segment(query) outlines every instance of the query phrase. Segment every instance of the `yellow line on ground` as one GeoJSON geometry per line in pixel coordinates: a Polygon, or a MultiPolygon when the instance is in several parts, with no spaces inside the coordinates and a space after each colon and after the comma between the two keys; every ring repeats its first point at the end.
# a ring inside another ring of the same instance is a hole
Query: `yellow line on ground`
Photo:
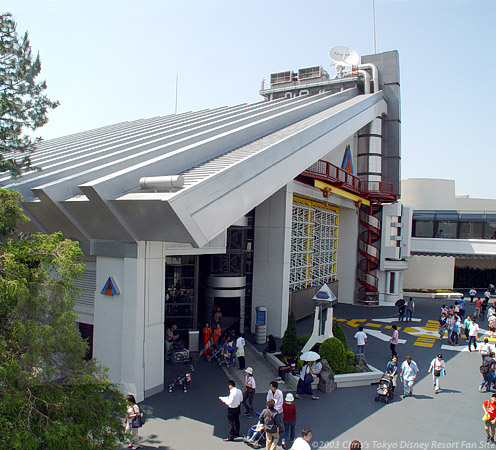
{"type": "Polygon", "coordinates": [[[353,327],[357,327],[362,324],[358,323],[360,322],[364,322],[367,320],[365,319],[354,319],[347,322],[347,325],[353,327]]]}
{"type": "Polygon", "coordinates": [[[385,325],[385,329],[392,329],[392,326],[391,325],[387,325],[386,327],[385,325]]]}
{"type": "Polygon", "coordinates": [[[381,324],[370,323],[366,323],[365,326],[379,328],[381,327],[381,324]]]}
{"type": "Polygon", "coordinates": [[[412,345],[418,346],[427,347],[432,347],[432,344],[427,343],[416,342],[412,345]]]}
{"type": "Polygon", "coordinates": [[[338,318],[334,318],[334,320],[341,322],[346,322],[347,320],[348,319],[338,318]]]}

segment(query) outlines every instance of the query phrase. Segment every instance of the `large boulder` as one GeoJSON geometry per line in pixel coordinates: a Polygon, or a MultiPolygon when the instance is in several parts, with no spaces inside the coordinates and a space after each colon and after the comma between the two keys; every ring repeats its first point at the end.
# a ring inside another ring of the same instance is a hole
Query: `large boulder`
{"type": "Polygon", "coordinates": [[[366,360],[365,355],[360,353],[355,355],[355,359],[354,361],[357,372],[361,373],[362,372],[369,372],[373,371],[368,367],[366,360]]]}
{"type": "Polygon", "coordinates": [[[334,378],[334,374],[327,360],[323,359],[321,362],[323,367],[319,375],[318,389],[322,392],[327,394],[332,392],[337,388],[334,378]]]}

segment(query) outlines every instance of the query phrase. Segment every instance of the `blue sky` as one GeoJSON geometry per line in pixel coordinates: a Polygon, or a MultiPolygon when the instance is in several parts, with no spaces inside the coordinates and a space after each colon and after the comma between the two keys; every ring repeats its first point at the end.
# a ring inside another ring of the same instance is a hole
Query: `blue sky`
{"type": "MultiPolygon", "coordinates": [[[[40,52],[43,66],[42,76],[47,80],[49,97],[61,101],[61,106],[50,113],[50,122],[38,133],[48,139],[123,121],[174,113],[176,72],[179,76],[179,112],[258,101],[261,81],[273,72],[318,65],[329,66],[328,49],[336,45],[348,45],[362,55],[373,53],[372,0],[257,1],[215,0],[3,0],[2,9],[13,14],[20,32],[29,31],[33,49],[40,52]]],[[[377,51],[399,50],[400,56],[402,111],[402,178],[426,177],[455,179],[457,194],[496,198],[492,174],[496,171],[496,150],[491,131],[495,126],[493,116],[496,86],[493,28],[496,21],[496,1],[490,0],[375,0],[377,51]]]]}

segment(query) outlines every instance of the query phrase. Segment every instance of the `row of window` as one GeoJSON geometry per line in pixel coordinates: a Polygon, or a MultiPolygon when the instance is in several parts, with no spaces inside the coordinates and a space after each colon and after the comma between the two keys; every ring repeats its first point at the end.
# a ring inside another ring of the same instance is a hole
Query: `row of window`
{"type": "Polygon", "coordinates": [[[479,214],[461,214],[457,212],[421,212],[415,211],[413,216],[412,231],[412,237],[435,238],[466,239],[496,239],[496,214],[481,213],[479,214]]]}

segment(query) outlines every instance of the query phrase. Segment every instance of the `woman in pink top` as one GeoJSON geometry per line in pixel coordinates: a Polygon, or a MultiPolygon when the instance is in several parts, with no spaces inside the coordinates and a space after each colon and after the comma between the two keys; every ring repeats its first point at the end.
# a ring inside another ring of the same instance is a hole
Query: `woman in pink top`
{"type": "Polygon", "coordinates": [[[393,331],[391,339],[389,340],[390,344],[391,353],[391,357],[396,356],[397,356],[396,347],[396,346],[399,342],[399,333],[396,325],[392,325],[392,329],[393,331]]]}

